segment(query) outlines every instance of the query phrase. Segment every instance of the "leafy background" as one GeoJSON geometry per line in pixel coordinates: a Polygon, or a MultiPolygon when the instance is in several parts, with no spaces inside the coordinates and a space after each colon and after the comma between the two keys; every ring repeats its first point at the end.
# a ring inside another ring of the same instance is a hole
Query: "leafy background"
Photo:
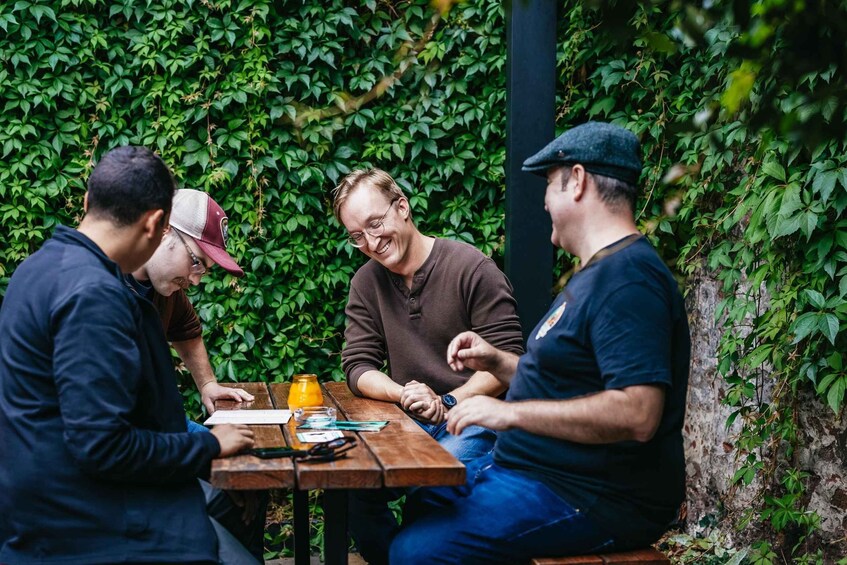
{"type": "MultiPolygon", "coordinates": [[[[95,160],[110,148],[131,142],[158,150],[184,186],[208,190],[230,215],[231,250],[248,272],[241,280],[216,271],[191,295],[205,324],[205,339],[220,381],[284,381],[300,371],[339,381],[346,285],[363,258],[345,245],[342,230],[331,217],[329,193],[338,180],[353,167],[378,166],[392,172],[409,195],[416,219],[424,232],[465,240],[501,261],[504,242],[505,6],[495,0],[425,2],[380,0],[172,1],[21,0],[0,5],[0,297],[16,265],[41,245],[58,222],[74,225],[80,218],[85,182],[95,160]]],[[[847,168],[845,164],[845,8],[836,3],[768,0],[702,3],[675,1],[566,2],[559,2],[557,132],[589,119],[615,121],[641,136],[646,163],[638,221],[683,281],[705,271],[720,281],[723,291],[715,325],[723,333],[717,355],[738,463],[731,482],[759,490],[754,503],[744,517],[717,516],[723,527],[756,525],[754,537],[727,550],[715,536],[667,544],[677,557],[769,563],[788,558],[813,562],[846,554],[844,538],[823,529],[807,495],[812,473],[795,455],[804,430],[798,400],[806,393],[824,403],[842,431],[846,377],[841,329],[847,315],[847,168]]],[[[189,413],[198,414],[199,396],[185,377],[182,384],[189,413]]],[[[285,510],[280,511],[271,543],[287,537],[285,510]]],[[[566,273],[571,261],[563,256],[556,274],[566,273]]]]}

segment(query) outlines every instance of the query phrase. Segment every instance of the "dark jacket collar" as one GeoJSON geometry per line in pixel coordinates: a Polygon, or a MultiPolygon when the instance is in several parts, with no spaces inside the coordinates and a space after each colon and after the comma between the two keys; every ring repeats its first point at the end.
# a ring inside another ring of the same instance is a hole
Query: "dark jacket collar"
{"type": "Polygon", "coordinates": [[[59,243],[67,245],[82,247],[88,250],[103,263],[107,270],[114,273],[116,277],[123,278],[123,274],[118,264],[109,258],[96,243],[87,236],[75,229],[70,228],[63,225],[58,225],[55,230],[52,238],[59,243]]]}

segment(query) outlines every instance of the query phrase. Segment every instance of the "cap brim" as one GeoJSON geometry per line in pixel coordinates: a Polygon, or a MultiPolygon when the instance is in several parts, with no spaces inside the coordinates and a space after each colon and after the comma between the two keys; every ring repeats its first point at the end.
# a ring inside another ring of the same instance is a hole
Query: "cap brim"
{"type": "Polygon", "coordinates": [[[558,165],[558,163],[546,164],[548,163],[536,164],[529,164],[525,162],[521,170],[524,172],[530,173],[542,177],[546,177],[548,170],[552,167],[558,165]]]}
{"type": "Polygon", "coordinates": [[[534,155],[528,158],[523,162],[521,170],[535,175],[545,177],[549,169],[566,164],[554,158],[547,146],[534,155]]]}
{"type": "Polygon", "coordinates": [[[224,249],[207,243],[200,240],[195,240],[198,245],[208,257],[223,269],[237,277],[243,276],[244,272],[224,249]]]}

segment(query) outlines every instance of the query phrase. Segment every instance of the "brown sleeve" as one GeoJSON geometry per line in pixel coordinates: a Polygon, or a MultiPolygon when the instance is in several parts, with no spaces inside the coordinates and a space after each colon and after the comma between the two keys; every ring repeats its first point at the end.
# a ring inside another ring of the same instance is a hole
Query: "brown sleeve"
{"type": "Polygon", "coordinates": [[[173,309],[165,331],[168,340],[172,342],[194,339],[202,335],[202,324],[192,304],[183,290],[179,290],[167,298],[172,304],[173,309]]]}
{"type": "Polygon", "coordinates": [[[505,275],[489,257],[480,263],[473,275],[467,306],[473,331],[478,334],[496,348],[519,355],[524,353],[522,330],[517,312],[512,286],[505,275]]]}
{"type": "Polygon", "coordinates": [[[381,325],[369,311],[366,303],[357,289],[357,283],[360,279],[355,276],[352,282],[345,311],[347,319],[345,331],[345,339],[346,343],[342,351],[342,366],[350,389],[356,396],[363,396],[357,386],[358,379],[365,372],[371,370],[381,370],[387,357],[384,335],[381,325]]]}

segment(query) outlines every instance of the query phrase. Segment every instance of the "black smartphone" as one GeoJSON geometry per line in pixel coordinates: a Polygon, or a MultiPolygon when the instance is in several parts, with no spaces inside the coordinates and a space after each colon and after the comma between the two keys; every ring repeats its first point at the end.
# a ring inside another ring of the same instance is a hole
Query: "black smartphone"
{"type": "Polygon", "coordinates": [[[299,451],[288,447],[271,447],[269,448],[257,448],[249,450],[250,454],[260,458],[267,459],[288,457],[299,451]]]}

